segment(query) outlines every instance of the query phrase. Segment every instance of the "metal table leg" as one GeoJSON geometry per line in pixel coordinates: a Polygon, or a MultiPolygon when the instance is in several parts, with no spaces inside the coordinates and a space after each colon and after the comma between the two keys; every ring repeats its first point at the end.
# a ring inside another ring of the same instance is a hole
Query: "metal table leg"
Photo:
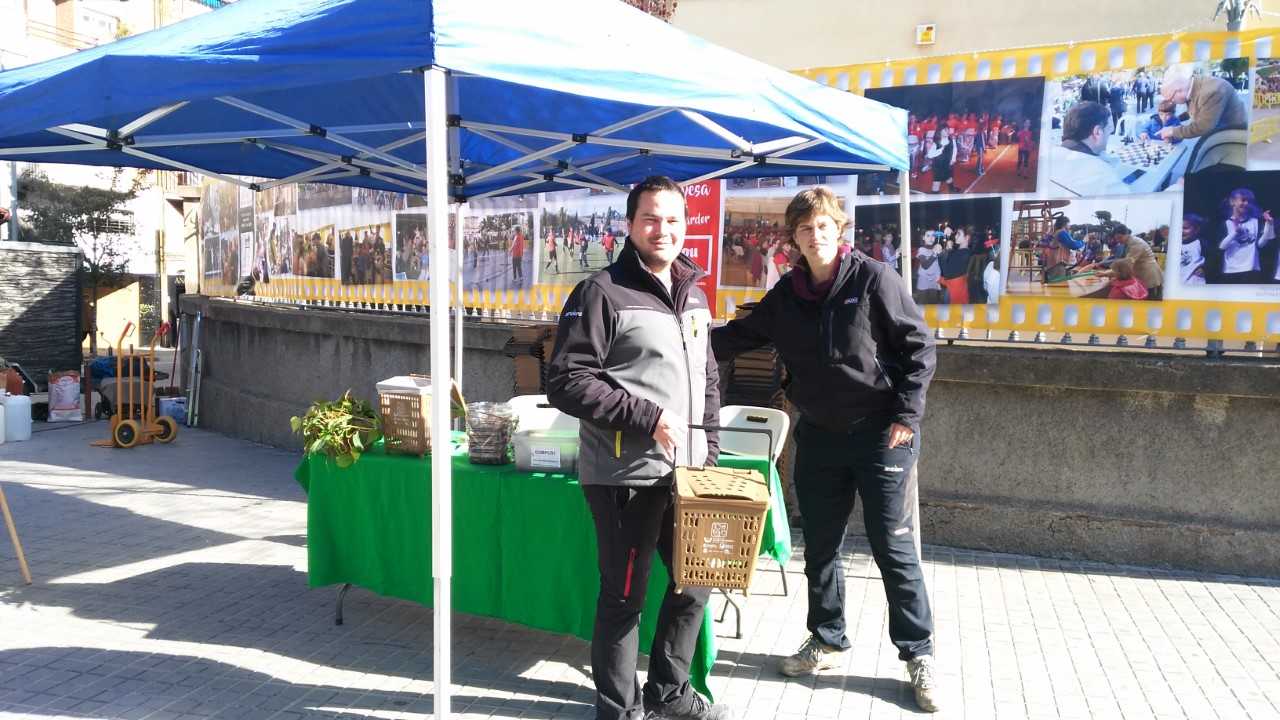
{"type": "Polygon", "coordinates": [[[346,594],[352,586],[349,582],[343,585],[338,594],[336,605],[335,621],[335,625],[340,626],[344,624],[343,611],[343,602],[346,594]]]}
{"type": "Polygon", "coordinates": [[[735,618],[736,632],[733,638],[738,639],[742,639],[742,631],[741,627],[742,621],[742,615],[741,608],[738,604],[726,590],[717,590],[724,596],[726,603],[723,607],[717,622],[723,622],[727,614],[729,607],[732,606],[735,612],[735,618]]]}

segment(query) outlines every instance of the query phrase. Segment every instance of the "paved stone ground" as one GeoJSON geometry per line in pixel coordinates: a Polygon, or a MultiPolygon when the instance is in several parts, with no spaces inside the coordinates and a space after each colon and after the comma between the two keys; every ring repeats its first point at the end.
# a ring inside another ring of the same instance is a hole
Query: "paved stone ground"
{"type": "MultiPolygon", "coordinates": [[[[305,572],[305,497],[291,477],[296,455],[186,428],[175,445],[115,451],[88,448],[89,440],[105,435],[105,423],[47,428],[27,443],[0,445],[0,471],[37,583],[24,587],[8,540],[0,540],[0,718],[240,719],[357,718],[415,719],[432,716],[432,616],[428,609],[354,589],[347,599],[345,626],[332,624],[334,589],[308,589],[305,572]]],[[[1280,581],[1194,574],[967,551],[925,545],[927,568],[937,621],[946,718],[1280,719],[1280,581]]],[[[853,650],[844,669],[821,677],[787,681],[774,671],[776,660],[804,640],[804,583],[799,560],[791,563],[790,596],[782,596],[777,568],[766,562],[758,591],[746,603],[743,641],[723,637],[711,687],[746,718],[895,718],[916,716],[901,664],[888,643],[883,592],[866,547],[850,541],[847,583],[853,650]]],[[[483,618],[457,616],[454,630],[455,716],[470,718],[590,718],[592,697],[587,643],[483,618]]]]}

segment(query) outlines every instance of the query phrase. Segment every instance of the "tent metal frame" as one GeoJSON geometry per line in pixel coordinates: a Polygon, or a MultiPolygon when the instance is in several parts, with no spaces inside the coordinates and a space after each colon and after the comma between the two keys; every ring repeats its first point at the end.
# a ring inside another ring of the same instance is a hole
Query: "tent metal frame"
{"type": "MultiPolygon", "coordinates": [[[[225,132],[145,134],[145,129],[190,105],[186,100],[156,108],[114,130],[75,123],[47,129],[77,143],[2,149],[9,156],[113,150],[168,168],[206,175],[242,187],[259,190],[295,182],[326,182],[360,175],[410,192],[421,193],[428,168],[394,154],[396,150],[426,138],[423,122],[324,126],[233,96],[220,96],[215,101],[277,126],[225,132]],[[285,178],[255,183],[159,154],[166,148],[223,144],[249,144],[317,164],[285,178]],[[348,154],[292,145],[289,138],[319,137],[352,151],[348,154]],[[375,147],[353,137],[363,133],[405,132],[404,137],[375,147]]],[[[591,170],[644,155],[720,161],[726,165],[684,184],[722,177],[756,165],[826,169],[842,173],[891,170],[878,164],[800,160],[788,156],[826,143],[823,139],[792,135],[755,142],[734,133],[703,113],[679,107],[656,107],[587,133],[552,131],[468,120],[456,113],[456,102],[445,122],[454,140],[463,129],[518,153],[518,157],[491,166],[451,161],[448,195],[456,202],[527,191],[545,183],[625,193],[627,189],[591,170]],[[724,142],[728,147],[683,145],[619,138],[615,134],[675,113],[724,142]],[[568,157],[577,147],[586,146],[617,148],[623,152],[580,164],[568,157]],[[467,194],[467,185],[505,178],[513,182],[478,193],[467,194]],[[546,147],[533,148],[516,138],[555,141],[546,147]]],[[[458,78],[445,72],[455,90],[458,78]]]]}

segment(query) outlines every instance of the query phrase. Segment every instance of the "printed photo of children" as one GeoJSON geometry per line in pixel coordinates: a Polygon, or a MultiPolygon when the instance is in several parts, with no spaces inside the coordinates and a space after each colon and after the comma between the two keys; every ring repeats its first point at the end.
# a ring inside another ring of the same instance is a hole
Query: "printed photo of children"
{"type": "Polygon", "coordinates": [[[497,212],[466,216],[464,224],[464,257],[463,280],[465,289],[495,290],[526,289],[534,285],[533,211],[519,211],[515,212],[497,212]]]}
{"type": "Polygon", "coordinates": [[[1167,197],[1135,198],[1124,197],[1015,201],[1012,207],[1016,215],[1011,227],[1012,244],[1005,290],[1012,295],[1025,295],[1136,300],[1161,300],[1164,292],[1166,259],[1169,249],[1172,199],[1167,197]]]}
{"type": "Polygon", "coordinates": [[[1280,286],[1280,241],[1276,238],[1275,214],[1280,211],[1280,171],[1245,172],[1200,174],[1188,179],[1184,202],[1183,230],[1177,256],[1185,269],[1181,276],[1182,286],[1280,286]]]}
{"type": "Polygon", "coordinates": [[[329,224],[307,232],[294,234],[292,241],[292,263],[293,274],[305,277],[332,278],[335,276],[335,233],[334,226],[329,224]]]}
{"type": "Polygon", "coordinates": [[[541,213],[539,227],[540,236],[536,241],[539,267],[539,282],[560,285],[572,285],[614,261],[626,240],[625,196],[611,193],[591,193],[586,190],[549,194],[541,213]]]}
{"type": "Polygon", "coordinates": [[[799,252],[785,230],[784,214],[791,196],[771,196],[730,196],[724,200],[724,226],[720,257],[720,286],[725,287],[769,290],[799,257],[799,252]]]}
{"type": "Polygon", "coordinates": [[[340,281],[345,285],[383,284],[392,282],[391,249],[389,242],[391,235],[391,223],[384,223],[343,229],[338,232],[338,256],[341,270],[340,281]]]}
{"type": "Polygon", "coordinates": [[[430,276],[429,248],[427,224],[427,215],[422,213],[400,213],[395,216],[395,234],[393,275],[395,280],[428,280],[430,276]]]}
{"type": "MultiPolygon", "coordinates": [[[[1042,77],[878,88],[867,90],[866,97],[908,110],[908,150],[911,162],[911,192],[937,194],[1035,192],[1036,188],[1044,88],[1042,77]]],[[[858,191],[860,195],[898,194],[897,173],[874,173],[859,176],[858,191]]]]}
{"type": "Polygon", "coordinates": [[[1050,192],[1058,196],[1096,196],[1154,192],[1180,188],[1183,177],[1217,165],[1244,169],[1249,99],[1247,57],[1227,60],[1071,76],[1049,83],[1050,111],[1047,133],[1050,192]]]}
{"type": "Polygon", "coordinates": [[[901,258],[901,236],[899,206],[895,203],[860,206],[855,209],[853,237],[856,246],[870,257],[891,264],[901,273],[906,266],[913,275],[913,293],[917,304],[973,304],[998,302],[1000,292],[1001,202],[1000,198],[979,198],[911,203],[912,239],[912,258],[901,258]]]}

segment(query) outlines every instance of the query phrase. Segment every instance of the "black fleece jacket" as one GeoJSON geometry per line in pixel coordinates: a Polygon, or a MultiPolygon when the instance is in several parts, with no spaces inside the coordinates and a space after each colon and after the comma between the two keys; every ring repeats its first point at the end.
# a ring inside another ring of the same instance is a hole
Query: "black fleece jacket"
{"type": "Polygon", "coordinates": [[[855,250],[842,258],[830,290],[822,300],[796,289],[813,286],[803,262],[781,279],[746,317],[712,330],[712,343],[717,358],[721,361],[772,342],[787,368],[786,395],[808,421],[832,431],[850,431],[866,419],[896,421],[918,432],[925,408],[925,395],[935,369],[935,346],[921,313],[895,270],[855,250]]]}

